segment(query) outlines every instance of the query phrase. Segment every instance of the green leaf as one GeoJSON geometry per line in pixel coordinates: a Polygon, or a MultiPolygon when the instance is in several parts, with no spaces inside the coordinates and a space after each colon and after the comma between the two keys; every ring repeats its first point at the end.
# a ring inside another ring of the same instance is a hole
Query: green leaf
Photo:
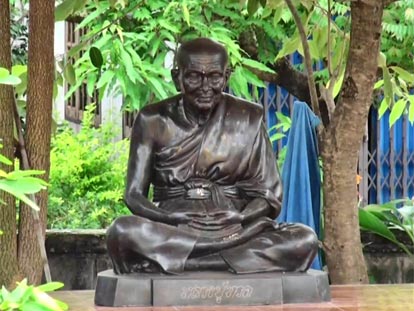
{"type": "Polygon", "coordinates": [[[77,56],[78,52],[79,52],[85,48],[86,45],[87,47],[88,41],[84,41],[76,45],[71,48],[70,49],[67,54],[68,57],[72,57],[77,56]]]}
{"type": "Polygon", "coordinates": [[[391,66],[393,67],[390,67],[394,72],[398,73],[399,76],[404,80],[409,83],[414,83],[414,74],[412,74],[402,68],[395,66],[391,66]]]}
{"type": "Polygon", "coordinates": [[[292,38],[288,40],[284,43],[282,48],[277,55],[275,60],[276,60],[287,55],[291,54],[297,50],[301,47],[301,44],[298,32],[295,32],[295,34],[292,38]]]}
{"type": "Polygon", "coordinates": [[[273,25],[274,27],[278,27],[279,26],[279,22],[282,16],[283,12],[283,8],[276,8],[274,12],[273,19],[273,25]]]}
{"type": "Polygon", "coordinates": [[[13,85],[17,85],[21,83],[21,80],[17,77],[10,75],[9,76],[4,78],[0,78],[0,84],[13,85]]]}
{"type": "Polygon", "coordinates": [[[414,122],[414,95],[408,95],[409,101],[410,102],[409,107],[408,118],[412,125],[414,122]]]}
{"type": "Polygon", "coordinates": [[[102,10],[101,8],[97,7],[96,10],[91,13],[83,19],[81,23],[76,26],[75,31],[76,31],[84,27],[90,23],[92,21],[96,20],[97,17],[101,15],[103,11],[102,10]]]}
{"type": "Polygon", "coordinates": [[[13,163],[13,162],[9,160],[9,159],[4,156],[0,154],[0,162],[7,165],[12,165],[13,163]]]}
{"type": "Polygon", "coordinates": [[[249,70],[245,68],[242,68],[243,73],[246,78],[248,82],[255,86],[263,88],[267,87],[266,86],[266,84],[261,80],[253,73],[249,70]]]}
{"type": "Polygon", "coordinates": [[[75,71],[73,67],[69,62],[65,67],[63,74],[65,78],[70,85],[72,85],[76,84],[76,76],[75,71]]]}
{"type": "Polygon", "coordinates": [[[280,121],[282,123],[291,124],[291,120],[290,117],[286,116],[282,113],[280,112],[276,112],[276,116],[279,122],[280,121]]]}
{"type": "Polygon", "coordinates": [[[375,216],[371,213],[367,211],[366,212],[363,208],[359,208],[361,209],[358,209],[359,217],[359,223],[362,229],[364,229],[370,231],[379,235],[395,243],[397,242],[395,236],[382,221],[375,216]]]}
{"type": "Polygon", "coordinates": [[[37,289],[42,291],[45,292],[55,291],[56,290],[63,287],[64,285],[63,283],[59,282],[51,282],[44,284],[37,287],[37,289]]]}
{"type": "Polygon", "coordinates": [[[184,19],[186,22],[189,27],[190,25],[190,13],[186,4],[184,3],[183,2],[182,7],[183,15],[184,19]]]}
{"type": "Polygon", "coordinates": [[[50,311],[50,309],[46,309],[42,304],[35,302],[30,301],[30,302],[25,303],[20,309],[22,311],[50,311]]]}
{"type": "Polygon", "coordinates": [[[242,67],[241,68],[240,66],[235,69],[233,73],[230,77],[229,84],[230,87],[234,92],[237,96],[242,96],[247,99],[251,99],[251,96],[248,89],[248,84],[246,78],[243,74],[242,67]]]}
{"type": "Polygon", "coordinates": [[[87,93],[89,97],[93,97],[94,89],[95,89],[95,85],[98,75],[95,73],[90,73],[87,78],[87,93]]]}
{"type": "Polygon", "coordinates": [[[102,67],[103,63],[103,57],[101,51],[96,47],[92,46],[89,51],[89,55],[91,62],[95,67],[99,69],[102,67]]]}
{"type": "Polygon", "coordinates": [[[136,82],[136,80],[135,76],[136,76],[134,67],[130,54],[126,51],[125,51],[123,47],[120,47],[120,54],[122,62],[126,72],[129,79],[134,83],[136,82]]]}
{"type": "Polygon", "coordinates": [[[18,77],[17,77],[13,75],[10,75],[8,70],[0,67],[0,84],[12,85],[16,85],[22,82],[21,81],[18,77]]]}
{"type": "Polygon", "coordinates": [[[96,86],[96,88],[100,89],[102,87],[105,85],[107,85],[113,78],[115,74],[114,71],[110,70],[108,70],[104,72],[100,78],[96,86]]]}
{"type": "Polygon", "coordinates": [[[384,96],[385,96],[387,100],[389,105],[394,102],[394,94],[392,86],[391,77],[391,76],[387,67],[383,67],[383,71],[384,87],[384,96]]]}
{"type": "Polygon", "coordinates": [[[412,205],[406,205],[398,209],[398,213],[403,217],[403,222],[408,224],[412,224],[414,221],[414,206],[412,205]]]}
{"type": "Polygon", "coordinates": [[[391,127],[402,115],[406,107],[406,100],[405,98],[401,98],[394,104],[391,110],[390,116],[389,119],[389,126],[391,127]]]}
{"type": "Polygon", "coordinates": [[[16,65],[12,67],[12,75],[19,77],[21,75],[25,73],[27,73],[27,65],[16,65]]]}
{"type": "Polygon", "coordinates": [[[383,86],[384,84],[384,80],[382,79],[380,80],[378,80],[374,85],[374,90],[375,90],[383,86]]]}
{"type": "Polygon", "coordinates": [[[249,15],[251,16],[255,14],[259,7],[259,1],[257,0],[248,0],[247,10],[249,15]]]}
{"type": "Polygon", "coordinates": [[[313,1],[309,0],[300,0],[300,3],[309,11],[311,10],[313,5],[313,1]]]}
{"type": "Polygon", "coordinates": [[[55,21],[63,21],[71,14],[72,14],[75,4],[76,4],[74,0],[66,0],[61,3],[55,8],[55,21]]]}
{"type": "Polygon", "coordinates": [[[73,12],[71,13],[75,13],[83,9],[84,9],[84,8],[86,4],[87,0],[75,0],[75,2],[73,6],[73,12]]]}
{"type": "Polygon", "coordinates": [[[255,60],[251,59],[243,58],[242,61],[243,64],[250,67],[260,70],[265,72],[274,73],[274,70],[271,69],[265,65],[255,60]]]}
{"type": "Polygon", "coordinates": [[[282,7],[286,6],[285,5],[285,0],[272,0],[266,5],[270,8],[275,9],[282,7]]]}
{"type": "Polygon", "coordinates": [[[380,104],[378,114],[378,118],[380,119],[388,109],[389,107],[388,103],[387,98],[384,97],[380,104]]]}
{"type": "Polygon", "coordinates": [[[286,135],[282,133],[276,133],[270,136],[270,141],[273,142],[281,139],[285,137],[286,135]]]}
{"type": "Polygon", "coordinates": [[[340,91],[342,87],[343,82],[345,73],[345,67],[344,67],[339,76],[335,82],[335,84],[333,90],[333,98],[336,98],[340,91]]]}
{"type": "Polygon", "coordinates": [[[308,40],[309,50],[311,55],[311,59],[312,58],[316,60],[319,60],[320,58],[319,52],[319,48],[314,40],[308,40]]]}
{"type": "Polygon", "coordinates": [[[380,52],[379,53],[377,57],[378,65],[378,66],[382,68],[386,67],[386,55],[384,53],[380,52]]]}
{"type": "Polygon", "coordinates": [[[41,190],[46,188],[44,184],[44,182],[39,182],[39,179],[34,177],[23,177],[25,178],[20,177],[19,179],[11,179],[14,178],[10,176],[14,173],[12,172],[7,175],[9,175],[7,180],[2,180],[2,182],[4,182],[8,184],[8,186],[12,187],[15,191],[26,194],[32,194],[36,193],[41,190]]]}
{"type": "Polygon", "coordinates": [[[158,79],[154,77],[150,76],[148,78],[148,82],[151,86],[155,93],[159,99],[164,99],[168,97],[168,94],[165,92],[164,88],[158,79]]]}
{"type": "Polygon", "coordinates": [[[11,194],[32,208],[38,211],[39,211],[39,207],[37,206],[35,202],[31,201],[26,195],[20,192],[13,187],[12,188],[9,184],[10,181],[6,180],[0,180],[0,190],[2,190],[11,194]]]}
{"type": "Polygon", "coordinates": [[[174,25],[163,19],[160,19],[159,22],[160,26],[161,26],[166,29],[174,33],[178,33],[180,32],[179,28],[174,25]]]}

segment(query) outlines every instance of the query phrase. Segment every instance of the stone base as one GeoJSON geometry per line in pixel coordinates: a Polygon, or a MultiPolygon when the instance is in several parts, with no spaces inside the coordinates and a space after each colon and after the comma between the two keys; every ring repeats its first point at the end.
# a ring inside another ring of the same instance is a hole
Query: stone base
{"type": "Polygon", "coordinates": [[[107,270],[98,274],[95,296],[95,305],[116,307],[129,306],[188,306],[211,305],[272,305],[292,303],[314,303],[330,300],[330,291],[327,273],[310,269],[307,273],[261,273],[237,275],[227,272],[194,272],[178,275],[145,274],[115,275],[112,270],[107,270]]]}

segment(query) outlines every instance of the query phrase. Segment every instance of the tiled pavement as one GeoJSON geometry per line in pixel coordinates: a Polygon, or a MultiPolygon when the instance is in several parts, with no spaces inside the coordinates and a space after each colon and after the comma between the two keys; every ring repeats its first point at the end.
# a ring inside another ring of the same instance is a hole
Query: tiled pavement
{"type": "Polygon", "coordinates": [[[347,285],[335,286],[331,286],[332,300],[326,303],[310,304],[296,304],[272,306],[234,306],[228,307],[222,306],[200,307],[149,307],[111,308],[94,306],[93,299],[94,295],[94,291],[63,291],[54,293],[53,296],[66,302],[69,306],[69,311],[237,311],[278,311],[282,310],[291,311],[326,311],[330,310],[335,311],[354,311],[358,310],[365,311],[414,311],[414,284],[400,284],[398,285],[359,285],[353,286],[347,285]]]}

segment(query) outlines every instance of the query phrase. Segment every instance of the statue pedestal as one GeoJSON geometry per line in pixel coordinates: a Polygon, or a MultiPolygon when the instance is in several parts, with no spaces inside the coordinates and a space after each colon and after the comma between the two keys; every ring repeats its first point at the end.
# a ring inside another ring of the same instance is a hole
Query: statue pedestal
{"type": "Polygon", "coordinates": [[[216,305],[273,305],[289,303],[316,303],[330,300],[330,291],[327,273],[310,269],[307,273],[261,273],[237,275],[227,272],[189,272],[182,275],[168,275],[139,273],[127,275],[115,275],[112,270],[107,270],[98,274],[95,296],[95,305],[116,307],[127,306],[193,306],[216,305]]]}

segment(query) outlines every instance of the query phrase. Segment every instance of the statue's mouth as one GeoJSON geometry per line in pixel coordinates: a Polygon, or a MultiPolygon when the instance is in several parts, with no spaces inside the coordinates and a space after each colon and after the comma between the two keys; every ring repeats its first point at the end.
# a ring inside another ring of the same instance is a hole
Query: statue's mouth
{"type": "Polygon", "coordinates": [[[207,96],[205,97],[199,97],[197,98],[198,102],[203,103],[210,103],[213,99],[213,97],[211,96],[207,96]]]}

